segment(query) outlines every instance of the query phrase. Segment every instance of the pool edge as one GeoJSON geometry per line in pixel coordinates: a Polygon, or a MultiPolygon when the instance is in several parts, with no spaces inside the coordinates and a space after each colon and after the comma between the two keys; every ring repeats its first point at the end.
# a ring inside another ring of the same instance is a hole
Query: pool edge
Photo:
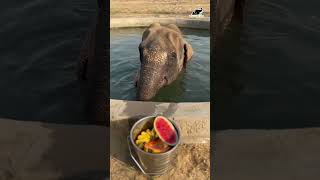
{"type": "Polygon", "coordinates": [[[210,18],[197,18],[199,19],[193,18],[162,18],[150,17],[147,17],[143,18],[111,18],[110,21],[110,29],[116,28],[135,27],[146,27],[153,23],[157,22],[163,24],[169,24],[173,23],[182,28],[202,29],[209,30],[210,30],[210,18]]]}
{"type": "Polygon", "coordinates": [[[181,131],[182,143],[208,143],[210,140],[210,102],[194,102],[196,103],[188,102],[177,103],[163,102],[153,102],[133,101],[110,99],[110,125],[112,129],[117,128],[124,129],[122,128],[129,129],[130,127],[130,121],[139,119],[139,118],[152,115],[161,114],[169,118],[174,120],[178,125],[181,131]]]}

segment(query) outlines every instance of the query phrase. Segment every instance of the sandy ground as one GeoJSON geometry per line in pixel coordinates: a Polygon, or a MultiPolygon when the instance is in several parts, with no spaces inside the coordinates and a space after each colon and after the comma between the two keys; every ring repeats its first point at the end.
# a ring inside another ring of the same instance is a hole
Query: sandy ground
{"type": "MultiPolygon", "coordinates": [[[[178,147],[176,152],[173,158],[172,165],[173,168],[163,175],[157,177],[153,177],[153,179],[158,180],[165,180],[169,179],[176,180],[180,180],[182,179],[187,180],[191,179],[204,180],[210,179],[210,152],[209,144],[183,144],[178,147]]],[[[111,157],[111,163],[110,172],[112,180],[129,180],[133,179],[140,180],[145,180],[149,178],[144,175],[131,163],[129,159],[125,160],[128,162],[124,162],[114,157],[111,157]]]]}
{"type": "Polygon", "coordinates": [[[210,0],[110,0],[110,14],[111,18],[114,17],[188,17],[195,8],[200,7],[204,8],[204,15],[208,18],[210,15],[210,0]]]}

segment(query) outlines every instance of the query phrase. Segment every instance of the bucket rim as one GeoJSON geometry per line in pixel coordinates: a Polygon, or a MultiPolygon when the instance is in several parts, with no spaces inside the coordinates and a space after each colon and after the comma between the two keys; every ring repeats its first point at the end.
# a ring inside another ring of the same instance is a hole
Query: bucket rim
{"type": "Polygon", "coordinates": [[[180,136],[180,130],[176,123],[170,119],[166,117],[173,125],[176,128],[178,136],[178,141],[176,145],[174,146],[168,151],[164,153],[159,153],[157,154],[146,152],[141,149],[135,144],[133,139],[132,138],[133,130],[136,125],[142,121],[144,121],[146,119],[158,117],[153,115],[151,116],[147,116],[140,119],[136,122],[135,123],[131,128],[130,133],[130,140],[133,145],[136,148],[134,149],[138,149],[138,151],[144,154],[150,155],[153,156],[159,156],[169,154],[175,150],[180,143],[181,137],[180,138],[181,134],[180,136]]]}

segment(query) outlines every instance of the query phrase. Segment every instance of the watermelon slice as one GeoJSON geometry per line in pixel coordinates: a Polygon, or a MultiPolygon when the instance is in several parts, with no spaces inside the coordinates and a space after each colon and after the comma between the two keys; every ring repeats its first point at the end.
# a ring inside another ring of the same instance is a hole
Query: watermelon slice
{"type": "Polygon", "coordinates": [[[157,134],[162,141],[167,144],[171,146],[175,146],[177,144],[178,140],[177,132],[175,128],[171,122],[169,120],[162,116],[157,116],[154,121],[154,128],[157,134]]]}

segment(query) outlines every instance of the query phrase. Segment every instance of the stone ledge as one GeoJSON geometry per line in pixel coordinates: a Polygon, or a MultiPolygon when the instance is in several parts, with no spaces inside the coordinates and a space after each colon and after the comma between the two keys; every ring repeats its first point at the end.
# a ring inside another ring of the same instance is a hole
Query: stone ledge
{"type": "Polygon", "coordinates": [[[151,17],[148,17],[144,18],[111,18],[110,21],[110,28],[114,28],[135,27],[146,27],[153,23],[158,22],[162,24],[172,24],[170,23],[176,24],[180,27],[185,28],[204,29],[209,30],[210,28],[210,18],[199,18],[195,19],[189,18],[161,18],[151,17]]]}
{"type": "Polygon", "coordinates": [[[188,103],[171,103],[153,102],[131,101],[118,100],[110,99],[110,111],[111,129],[116,127],[119,131],[123,130],[123,133],[129,133],[130,126],[137,120],[143,117],[152,115],[157,114],[161,114],[169,118],[174,120],[178,125],[180,127],[182,139],[182,143],[205,143],[209,142],[210,138],[210,102],[188,103]]]}

